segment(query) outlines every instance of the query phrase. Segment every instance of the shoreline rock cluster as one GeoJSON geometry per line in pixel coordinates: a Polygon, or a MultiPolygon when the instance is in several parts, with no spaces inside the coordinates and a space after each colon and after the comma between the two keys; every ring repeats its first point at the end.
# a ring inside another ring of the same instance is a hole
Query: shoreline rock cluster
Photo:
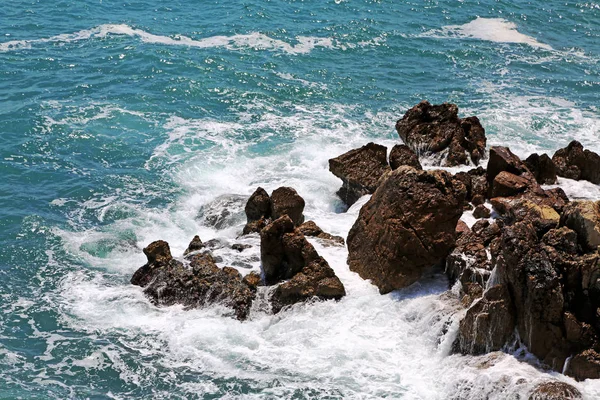
{"type": "MultiPolygon", "coordinates": [[[[372,195],[362,208],[347,238],[349,268],[378,287],[382,294],[411,285],[432,268],[443,268],[452,284],[459,284],[462,303],[466,309],[460,322],[453,352],[465,354],[481,354],[523,345],[540,360],[542,366],[566,373],[576,379],[600,378],[600,202],[570,201],[562,189],[541,187],[557,183],[557,176],[600,184],[600,157],[575,141],[551,156],[532,154],[523,161],[506,147],[496,146],[487,149],[485,131],[477,117],[458,118],[458,106],[451,104],[432,105],[423,101],[409,110],[395,125],[402,143],[393,147],[388,155],[386,146],[370,143],[329,160],[329,170],[343,181],[338,196],[349,206],[366,194],[372,195]],[[470,165],[473,169],[453,174],[444,170],[422,169],[423,156],[440,166],[470,165]],[[469,228],[460,218],[469,209],[477,222],[469,228]],[[487,168],[477,165],[487,156],[487,168]]],[[[260,187],[249,198],[245,208],[247,222],[242,234],[260,234],[262,275],[252,273],[243,278],[234,268],[218,268],[198,237],[194,238],[182,262],[173,258],[166,242],[156,241],[143,250],[149,261],[135,273],[131,282],[142,287],[150,299],[158,305],[181,304],[191,308],[219,302],[231,308],[238,319],[246,319],[259,286],[274,286],[268,298],[275,313],[292,304],[313,299],[339,299],[345,296],[345,288],[334,272],[305,237],[312,236],[332,245],[344,245],[344,239],[325,233],[312,221],[304,222],[304,200],[293,188],[281,187],[269,194],[260,187]]]]}

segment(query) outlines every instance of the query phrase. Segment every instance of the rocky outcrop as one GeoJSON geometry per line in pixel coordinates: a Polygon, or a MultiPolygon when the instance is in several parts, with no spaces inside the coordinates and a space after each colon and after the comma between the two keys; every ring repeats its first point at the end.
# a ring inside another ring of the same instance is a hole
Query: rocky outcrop
{"type": "Polygon", "coordinates": [[[600,184],[600,156],[592,151],[585,150],[580,142],[576,141],[572,141],[566,148],[560,149],[553,155],[552,160],[555,164],[557,168],[557,172],[559,176],[576,180],[586,180],[596,184],[600,184]]]}
{"type": "Polygon", "coordinates": [[[419,154],[437,157],[443,166],[454,166],[463,164],[468,165],[470,161],[477,165],[484,155],[486,144],[485,131],[477,117],[470,117],[462,119],[458,117],[458,107],[454,104],[445,103],[438,105],[431,105],[428,101],[423,101],[407,111],[403,118],[397,121],[396,130],[406,145],[419,154]]]}
{"type": "Polygon", "coordinates": [[[278,312],[282,307],[313,298],[324,299],[339,299],[345,295],[344,287],[324,258],[320,257],[314,248],[306,239],[299,229],[295,229],[292,221],[288,216],[284,215],[267,226],[261,233],[261,257],[263,272],[267,284],[271,285],[276,284],[284,280],[289,280],[278,285],[273,294],[271,300],[274,312],[278,312]]]}
{"type": "Polygon", "coordinates": [[[560,221],[561,225],[566,226],[573,230],[577,233],[580,243],[585,249],[593,251],[597,250],[600,245],[600,202],[588,201],[577,201],[567,205],[564,210],[560,221]]]}
{"type": "Polygon", "coordinates": [[[298,226],[304,222],[304,217],[303,212],[305,205],[304,199],[292,187],[278,187],[270,196],[263,188],[259,187],[250,197],[246,204],[245,211],[247,218],[247,223],[243,230],[243,235],[251,233],[260,233],[262,229],[268,225],[272,220],[277,219],[284,215],[288,215],[295,225],[298,226]]]}
{"type": "Polygon", "coordinates": [[[557,170],[556,166],[550,157],[546,154],[541,155],[534,153],[529,156],[525,161],[525,163],[528,168],[533,174],[536,180],[539,184],[546,184],[548,185],[555,184],[557,180],[557,170]]]}
{"type": "Polygon", "coordinates": [[[295,226],[301,225],[304,221],[303,211],[305,206],[305,201],[292,187],[280,187],[271,193],[271,215],[274,220],[286,215],[292,220],[295,226]]]}
{"type": "Polygon", "coordinates": [[[384,293],[407,286],[415,282],[427,268],[441,263],[454,247],[456,236],[455,229],[462,211],[466,190],[464,186],[451,178],[450,174],[444,171],[419,171],[410,167],[403,166],[387,174],[369,201],[363,206],[355,223],[349,233],[347,241],[349,251],[348,262],[351,270],[358,273],[363,279],[369,279],[384,293]]]}
{"type": "Polygon", "coordinates": [[[328,243],[333,245],[337,245],[344,246],[345,242],[344,238],[340,236],[335,236],[325,232],[313,221],[307,221],[298,227],[298,231],[305,236],[310,237],[315,237],[321,239],[324,243],[328,243]]]}
{"type": "Polygon", "coordinates": [[[217,266],[210,254],[195,254],[190,257],[189,266],[185,265],[172,257],[168,243],[164,241],[155,241],[143,250],[147,257],[147,263],[136,271],[131,279],[131,283],[144,288],[144,293],[154,304],[165,306],[180,304],[190,308],[202,307],[213,304],[223,304],[232,310],[235,317],[241,320],[247,319],[255,294],[256,288],[249,285],[235,269],[226,267],[222,269],[217,266]]]}
{"type": "Polygon", "coordinates": [[[394,170],[402,166],[410,166],[421,171],[422,167],[416,153],[406,145],[395,145],[390,152],[389,159],[389,163],[392,170],[394,170]]]}
{"type": "Polygon", "coordinates": [[[271,199],[267,192],[262,187],[258,187],[248,200],[245,207],[245,212],[247,219],[247,223],[243,230],[243,234],[258,233],[270,222],[271,216],[271,199]]]}
{"type": "Polygon", "coordinates": [[[196,235],[189,244],[187,248],[184,252],[184,256],[187,256],[188,254],[196,252],[202,250],[205,246],[204,244],[198,235],[196,235]]]}
{"type": "Polygon", "coordinates": [[[387,147],[373,143],[369,143],[359,149],[355,149],[329,160],[329,169],[334,175],[342,180],[343,184],[342,188],[336,193],[347,205],[351,205],[364,195],[373,193],[377,187],[380,178],[386,173],[391,170],[387,161],[387,147]]]}

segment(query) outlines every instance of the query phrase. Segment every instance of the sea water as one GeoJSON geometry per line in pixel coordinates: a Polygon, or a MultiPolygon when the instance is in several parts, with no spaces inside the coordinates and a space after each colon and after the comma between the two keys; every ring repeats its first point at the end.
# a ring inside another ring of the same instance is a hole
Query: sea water
{"type": "MultiPolygon", "coordinates": [[[[233,265],[243,273],[260,269],[258,236],[238,237],[245,221],[243,210],[246,197],[260,185],[270,191],[282,185],[294,187],[306,200],[305,215],[331,234],[346,236],[366,197],[347,211],[335,193],[342,183],[328,171],[328,159],[373,140],[389,147],[400,142],[393,126],[408,108],[422,100],[458,103],[461,116],[478,115],[492,145],[507,145],[522,158],[533,152],[553,152],[575,138],[592,150],[600,151],[600,7],[597,2],[519,1],[392,1],[336,0],[212,2],[113,0],[4,0],[0,12],[0,398],[46,399],[215,398],[307,399],[370,398],[433,399],[525,398],[538,383],[557,378],[574,385],[588,398],[600,397],[600,382],[578,383],[558,373],[541,370],[525,350],[474,357],[450,354],[462,311],[442,274],[429,275],[412,287],[383,296],[369,283],[347,269],[345,248],[315,245],[345,285],[348,294],[343,300],[296,305],[273,317],[257,301],[248,322],[224,317],[220,306],[188,311],[179,306],[155,308],[128,279],[146,261],[141,249],[154,240],[167,239],[175,256],[180,256],[193,236],[254,246],[242,253],[219,249],[220,266],[233,265]]],[[[559,183],[572,198],[600,198],[598,185],[561,179],[559,183]]]]}

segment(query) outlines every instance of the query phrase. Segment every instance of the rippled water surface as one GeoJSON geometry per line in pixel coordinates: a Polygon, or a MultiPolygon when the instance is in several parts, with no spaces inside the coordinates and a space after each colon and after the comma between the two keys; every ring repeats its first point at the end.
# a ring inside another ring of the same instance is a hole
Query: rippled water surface
{"type": "MultiPolygon", "coordinates": [[[[358,214],[360,203],[344,214],[335,193],[341,182],[327,171],[327,159],[372,140],[390,146],[400,141],[392,127],[408,108],[421,100],[457,102],[463,115],[479,115],[491,143],[507,145],[522,157],[533,151],[552,152],[574,138],[600,152],[600,7],[596,2],[520,1],[268,1],[220,2],[78,0],[44,1],[10,0],[0,7],[0,382],[0,398],[286,398],[303,399],[374,398],[435,399],[525,398],[535,384],[552,378],[574,383],[589,399],[600,395],[600,383],[576,383],[560,374],[543,372],[515,357],[499,353],[481,357],[448,355],[459,312],[442,276],[430,276],[414,287],[385,296],[346,268],[346,249],[316,246],[342,280],[349,295],[341,301],[299,305],[274,317],[256,309],[246,323],[223,317],[219,307],[193,311],[153,307],[138,288],[128,284],[130,276],[145,261],[141,249],[155,239],[165,239],[179,256],[194,235],[234,242],[245,221],[244,200],[259,184],[269,191],[281,185],[294,186],[307,202],[305,214],[331,233],[345,236],[358,214]],[[208,222],[226,205],[230,214],[217,229],[208,222]]],[[[242,239],[254,247],[241,255],[222,251],[223,265],[237,265],[241,273],[259,269],[257,236],[242,239]]],[[[599,186],[562,180],[561,184],[571,197],[600,198],[599,186]]]]}

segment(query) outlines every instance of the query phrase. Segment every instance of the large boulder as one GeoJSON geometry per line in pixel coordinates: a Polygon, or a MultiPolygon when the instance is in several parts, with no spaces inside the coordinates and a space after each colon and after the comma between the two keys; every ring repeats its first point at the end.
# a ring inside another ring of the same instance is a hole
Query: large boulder
{"type": "Polygon", "coordinates": [[[180,304],[190,308],[202,307],[213,304],[222,304],[231,309],[234,316],[241,320],[248,318],[251,305],[256,295],[256,288],[246,283],[235,269],[226,267],[222,269],[217,266],[210,254],[196,254],[191,256],[188,267],[171,256],[168,243],[164,241],[155,241],[143,250],[147,257],[147,263],[136,271],[131,279],[131,283],[144,288],[144,293],[154,304],[165,306],[180,304]]]}
{"type": "Polygon", "coordinates": [[[550,157],[546,154],[540,155],[536,153],[532,153],[525,161],[525,163],[528,168],[534,175],[536,179],[539,184],[549,184],[547,185],[555,184],[557,180],[557,170],[556,166],[550,157]]]}
{"type": "Polygon", "coordinates": [[[286,215],[288,215],[293,222],[295,226],[301,225],[304,221],[303,211],[305,206],[305,201],[292,187],[280,187],[271,193],[271,215],[274,220],[286,215]]]}
{"type": "Polygon", "coordinates": [[[347,241],[349,251],[348,262],[351,270],[358,273],[363,279],[370,279],[383,294],[407,286],[418,280],[424,270],[434,265],[440,264],[453,248],[456,237],[455,227],[461,215],[466,191],[465,186],[452,179],[450,174],[444,171],[419,171],[410,167],[404,166],[387,174],[369,201],[362,207],[357,220],[349,233],[347,241]]]}
{"type": "Polygon", "coordinates": [[[489,151],[489,159],[486,172],[487,179],[490,185],[493,183],[497,175],[504,171],[508,172],[516,176],[520,176],[527,172],[530,172],[526,165],[521,161],[519,157],[512,153],[508,147],[498,146],[492,146],[489,151]]]}
{"type": "Polygon", "coordinates": [[[486,145],[485,131],[476,116],[463,119],[458,118],[458,107],[454,104],[445,103],[438,105],[431,105],[428,101],[423,101],[406,112],[402,119],[398,120],[396,124],[396,130],[406,145],[419,154],[430,155],[437,155],[442,165],[447,166],[454,166],[462,164],[468,164],[470,160],[477,165],[484,154],[486,145]]]}
{"type": "Polygon", "coordinates": [[[597,250],[600,245],[600,202],[588,201],[576,201],[566,205],[560,220],[561,225],[566,226],[573,230],[577,233],[580,242],[583,247],[588,250],[597,250]]]}
{"type": "Polygon", "coordinates": [[[423,169],[419,161],[417,154],[410,148],[406,145],[395,145],[390,152],[389,159],[390,166],[393,171],[403,165],[410,166],[416,169],[423,169]]]}
{"type": "Polygon", "coordinates": [[[382,176],[390,170],[387,160],[387,147],[373,143],[369,143],[359,149],[355,149],[329,160],[329,169],[332,173],[343,181],[342,188],[336,193],[347,205],[351,205],[364,195],[373,193],[377,187],[379,181],[382,176]]]}
{"type": "Polygon", "coordinates": [[[592,151],[585,150],[580,142],[576,141],[572,141],[566,148],[560,149],[553,155],[552,160],[557,167],[558,175],[567,178],[578,180],[587,180],[596,184],[600,184],[600,156],[592,151]]]}
{"type": "Polygon", "coordinates": [[[566,374],[572,376],[580,381],[587,379],[598,379],[600,376],[600,354],[591,348],[576,355],[570,360],[566,370],[566,374]]]}

